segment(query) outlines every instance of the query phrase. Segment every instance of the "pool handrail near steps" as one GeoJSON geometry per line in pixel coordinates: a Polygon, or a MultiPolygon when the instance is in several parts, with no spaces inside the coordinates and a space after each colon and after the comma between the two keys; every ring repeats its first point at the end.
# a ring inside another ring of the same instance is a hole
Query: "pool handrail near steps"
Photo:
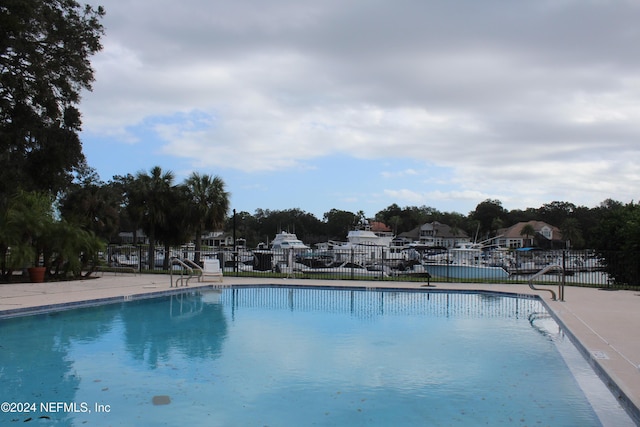
{"type": "MultiPolygon", "coordinates": [[[[551,271],[560,271],[564,274],[564,269],[561,265],[553,264],[545,267],[533,275],[529,278],[528,283],[529,287],[533,290],[540,291],[547,291],[551,293],[553,302],[558,300],[556,293],[553,290],[544,288],[537,288],[533,285],[533,281],[538,277],[551,271]]],[[[558,291],[559,301],[564,301],[564,279],[558,285],[558,291]]]]}
{"type": "Polygon", "coordinates": [[[175,257],[171,259],[170,278],[171,287],[173,287],[173,276],[174,266],[180,266],[180,277],[175,280],[176,287],[179,287],[178,282],[180,282],[182,286],[188,286],[188,282],[192,277],[200,276],[202,271],[201,267],[194,263],[188,260],[182,260],[179,258],[175,257]],[[189,274],[185,278],[184,274],[185,269],[189,274]],[[198,270],[200,274],[195,272],[194,267],[198,270]],[[188,264],[194,264],[192,266],[188,264]]]}

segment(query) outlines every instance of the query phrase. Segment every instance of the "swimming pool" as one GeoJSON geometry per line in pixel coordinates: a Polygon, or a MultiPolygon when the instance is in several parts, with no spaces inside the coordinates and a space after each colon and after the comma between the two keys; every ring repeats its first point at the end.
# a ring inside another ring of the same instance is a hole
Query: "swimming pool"
{"type": "Polygon", "coordinates": [[[266,286],[183,293],[164,297],[1,320],[0,377],[4,402],[10,402],[16,411],[0,412],[0,425],[28,421],[40,425],[75,425],[152,426],[165,425],[274,426],[327,425],[337,426],[492,425],[600,426],[599,413],[606,425],[632,425],[605,388],[603,394],[573,346],[563,337],[539,300],[488,293],[460,293],[266,286]]]}

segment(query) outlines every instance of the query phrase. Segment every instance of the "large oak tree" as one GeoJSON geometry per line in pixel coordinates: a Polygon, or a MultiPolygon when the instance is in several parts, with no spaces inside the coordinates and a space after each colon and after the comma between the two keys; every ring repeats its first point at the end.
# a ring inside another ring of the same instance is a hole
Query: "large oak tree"
{"type": "Polygon", "coordinates": [[[54,195],[65,188],[72,179],[72,173],[85,162],[79,135],[81,120],[78,105],[82,90],[91,90],[94,74],[89,58],[101,49],[100,38],[103,33],[101,19],[105,13],[102,7],[82,6],[74,0],[3,0],[0,4],[0,198],[5,199],[19,188],[29,191],[43,191],[54,195]]]}

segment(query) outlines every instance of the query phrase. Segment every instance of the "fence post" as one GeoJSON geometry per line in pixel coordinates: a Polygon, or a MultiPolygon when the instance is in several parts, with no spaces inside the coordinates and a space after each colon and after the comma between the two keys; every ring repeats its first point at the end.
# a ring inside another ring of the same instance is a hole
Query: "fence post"
{"type": "Polygon", "coordinates": [[[350,279],[353,280],[354,278],[354,273],[353,269],[354,261],[354,249],[355,248],[351,247],[350,252],[350,265],[351,263],[350,270],[350,279]]]}
{"type": "Polygon", "coordinates": [[[560,301],[564,301],[564,295],[566,279],[566,250],[562,250],[562,274],[560,287],[559,294],[559,299],[560,301]]]}

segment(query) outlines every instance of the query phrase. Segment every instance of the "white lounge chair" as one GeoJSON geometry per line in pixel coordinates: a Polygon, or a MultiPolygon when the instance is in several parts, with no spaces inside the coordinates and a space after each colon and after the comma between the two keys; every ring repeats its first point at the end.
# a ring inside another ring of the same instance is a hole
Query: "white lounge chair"
{"type": "Polygon", "coordinates": [[[203,264],[202,274],[199,278],[199,281],[218,281],[222,282],[223,275],[222,270],[220,266],[220,261],[217,259],[204,259],[203,264]]]}

